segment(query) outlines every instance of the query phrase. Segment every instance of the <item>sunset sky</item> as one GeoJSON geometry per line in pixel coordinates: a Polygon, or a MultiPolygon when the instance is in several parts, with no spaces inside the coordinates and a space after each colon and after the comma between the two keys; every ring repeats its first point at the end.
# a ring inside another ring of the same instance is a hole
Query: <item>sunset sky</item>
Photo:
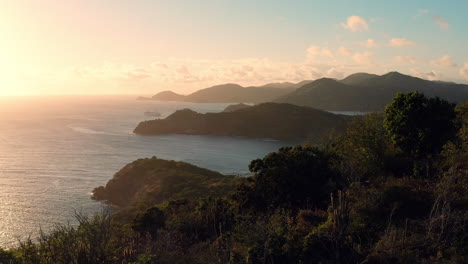
{"type": "Polygon", "coordinates": [[[357,72],[383,73],[395,71],[427,79],[468,83],[468,15],[468,0],[436,1],[371,1],[255,0],[193,0],[75,0],[0,0],[0,95],[101,94],[150,94],[169,89],[181,93],[189,93],[201,88],[223,83],[238,83],[242,85],[257,85],[271,82],[298,81],[323,77],[342,78],[349,74],[357,72]]]}

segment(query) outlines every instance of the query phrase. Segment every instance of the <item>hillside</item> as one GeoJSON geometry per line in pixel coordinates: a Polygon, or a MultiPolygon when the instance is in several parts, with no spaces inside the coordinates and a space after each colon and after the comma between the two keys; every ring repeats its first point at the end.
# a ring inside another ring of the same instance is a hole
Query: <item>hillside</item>
{"type": "Polygon", "coordinates": [[[320,138],[333,130],[343,130],[347,121],[346,117],[307,107],[302,107],[289,104],[265,103],[231,112],[227,112],[200,114],[188,109],[180,110],[169,116],[165,119],[160,119],[142,122],[135,128],[134,133],[145,135],[172,134],[170,133],[183,134],[211,135],[234,136],[240,136],[252,138],[270,138],[284,140],[307,140],[311,142],[317,142],[320,138]]]}
{"type": "Polygon", "coordinates": [[[273,99],[291,92],[295,89],[291,88],[262,87],[245,87],[235,84],[223,84],[200,90],[188,95],[184,100],[188,102],[207,103],[229,103],[233,102],[242,103],[258,103],[272,101],[273,99]]]}
{"type": "Polygon", "coordinates": [[[112,179],[108,181],[105,187],[101,186],[94,189],[92,198],[96,200],[105,200],[114,205],[123,207],[131,205],[136,201],[154,204],[158,204],[167,200],[198,198],[209,196],[220,196],[233,189],[237,182],[235,177],[231,176],[226,176],[216,172],[198,167],[187,163],[164,160],[153,157],[148,159],[139,159],[127,165],[114,175],[112,179]]]}
{"type": "Polygon", "coordinates": [[[289,93],[311,81],[303,81],[298,83],[283,82],[281,83],[271,83],[256,87],[257,86],[244,87],[237,84],[232,84],[232,83],[213,86],[199,90],[188,95],[182,95],[169,91],[164,91],[157,94],[150,98],[143,98],[148,99],[162,101],[181,101],[203,103],[259,103],[271,101],[281,96],[289,93]]]}
{"type": "Polygon", "coordinates": [[[359,73],[351,75],[340,81],[324,78],[309,83],[286,95],[280,97],[274,100],[276,102],[293,104],[313,107],[321,109],[339,111],[378,111],[383,110],[384,106],[391,102],[392,98],[398,93],[402,93],[412,91],[419,91],[430,97],[437,96],[441,98],[452,102],[459,103],[468,99],[468,85],[459,84],[435,81],[429,81],[395,72],[391,72],[381,76],[364,73],[359,73]]]}

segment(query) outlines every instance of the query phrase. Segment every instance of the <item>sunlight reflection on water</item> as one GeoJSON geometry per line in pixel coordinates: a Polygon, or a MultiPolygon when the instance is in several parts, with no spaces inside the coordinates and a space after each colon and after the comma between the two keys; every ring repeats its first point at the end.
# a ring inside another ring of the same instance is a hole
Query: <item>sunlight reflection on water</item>
{"type": "Polygon", "coordinates": [[[276,141],[223,137],[179,135],[149,136],[139,136],[131,133],[133,129],[140,121],[153,118],[144,116],[144,111],[156,111],[162,114],[161,119],[178,109],[190,108],[200,112],[219,112],[229,104],[206,104],[142,101],[138,101],[128,96],[83,96],[81,97],[48,97],[0,98],[0,246],[11,247],[17,243],[17,239],[34,238],[40,227],[47,231],[56,223],[73,223],[74,210],[92,214],[102,210],[103,205],[90,199],[90,192],[97,186],[103,185],[122,167],[135,159],[154,156],[161,158],[185,161],[203,167],[229,174],[240,174],[247,173],[250,160],[261,157],[289,143],[276,141]]]}

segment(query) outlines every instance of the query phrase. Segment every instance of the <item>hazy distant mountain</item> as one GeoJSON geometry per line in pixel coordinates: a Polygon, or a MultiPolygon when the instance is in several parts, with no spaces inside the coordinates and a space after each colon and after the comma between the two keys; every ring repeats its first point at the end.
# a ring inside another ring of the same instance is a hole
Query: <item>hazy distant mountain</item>
{"type": "Polygon", "coordinates": [[[340,131],[344,129],[346,123],[349,118],[341,115],[337,115],[308,107],[302,107],[289,104],[266,103],[249,107],[230,112],[200,114],[188,109],[180,110],[169,116],[165,119],[161,119],[141,122],[135,129],[134,133],[147,135],[170,134],[174,133],[179,134],[213,135],[234,136],[241,136],[253,138],[269,138],[287,140],[307,140],[310,142],[317,142],[320,138],[333,130],[340,131]]]}
{"type": "Polygon", "coordinates": [[[186,96],[175,93],[171,91],[164,91],[152,96],[151,100],[152,99],[154,100],[165,101],[184,101],[184,100],[186,96]]]}
{"type": "Polygon", "coordinates": [[[152,97],[152,100],[167,101],[180,101],[204,103],[258,103],[271,101],[281,96],[289,93],[301,86],[312,81],[303,81],[295,84],[288,82],[266,84],[262,86],[254,87],[255,86],[243,87],[237,84],[223,84],[199,90],[186,96],[169,91],[160,92],[152,97]]]}
{"type": "Polygon", "coordinates": [[[266,88],[289,88],[294,86],[296,84],[289,82],[283,82],[279,83],[271,83],[260,86],[257,87],[266,88]]]}
{"type": "Polygon", "coordinates": [[[397,93],[402,92],[419,91],[430,97],[438,96],[449,101],[457,103],[468,100],[468,85],[459,84],[435,81],[429,81],[395,72],[391,72],[381,76],[364,73],[359,73],[351,75],[340,81],[324,78],[309,83],[286,95],[277,98],[275,102],[289,103],[299,105],[309,106],[321,109],[340,111],[364,111],[383,110],[386,105],[390,103],[397,93]]]}

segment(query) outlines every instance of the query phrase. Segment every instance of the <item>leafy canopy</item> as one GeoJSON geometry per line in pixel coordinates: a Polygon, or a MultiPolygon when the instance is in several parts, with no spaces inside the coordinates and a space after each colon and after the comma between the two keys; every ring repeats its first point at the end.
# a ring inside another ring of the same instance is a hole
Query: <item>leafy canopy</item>
{"type": "Polygon", "coordinates": [[[439,98],[428,98],[418,92],[404,93],[406,94],[399,93],[394,99],[392,103],[385,108],[386,117],[384,123],[385,127],[389,133],[394,143],[404,151],[417,159],[440,152],[443,145],[455,135],[456,130],[455,119],[456,115],[454,109],[455,105],[439,98]]]}

